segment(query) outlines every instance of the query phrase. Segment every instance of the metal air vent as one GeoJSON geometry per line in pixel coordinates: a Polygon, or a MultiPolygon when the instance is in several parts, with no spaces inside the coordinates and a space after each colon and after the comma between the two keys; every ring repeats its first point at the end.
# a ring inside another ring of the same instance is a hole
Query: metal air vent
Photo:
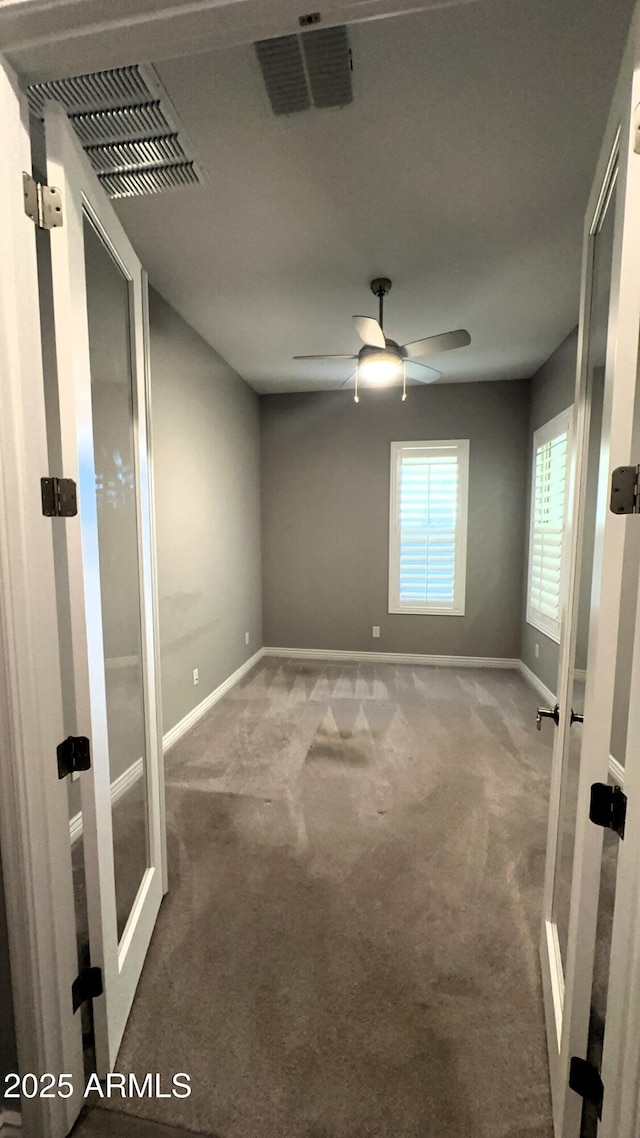
{"type": "Polygon", "coordinates": [[[49,99],[58,101],[69,111],[73,112],[89,106],[122,106],[132,102],[145,102],[149,97],[149,91],[136,65],[83,75],[67,79],[50,81],[31,85],[28,89],[28,100],[30,109],[36,116],[40,115],[45,101],[49,99]]]}
{"type": "Polygon", "coordinates": [[[261,41],[254,45],[273,112],[277,115],[285,115],[309,109],[312,105],[319,109],[348,105],[353,99],[351,76],[351,54],[346,26],[341,26],[261,41]]]}
{"type": "Polygon", "coordinates": [[[100,180],[111,198],[116,198],[147,195],[198,182],[198,177],[191,162],[182,163],[99,175],[100,180]]]}
{"type": "Polygon", "coordinates": [[[100,174],[122,171],[127,171],[167,163],[184,161],[184,153],[176,135],[147,139],[145,138],[86,147],[86,152],[95,170],[100,174]]]}
{"type": "Polygon", "coordinates": [[[162,137],[162,131],[167,130],[168,125],[158,102],[131,107],[70,115],[70,119],[82,143],[89,144],[149,136],[162,137]]]}
{"type": "Polygon", "coordinates": [[[285,115],[308,109],[311,104],[298,36],[286,36],[256,43],[256,52],[273,112],[277,115],[285,115]]]}
{"type": "Polygon", "coordinates": [[[152,67],[135,65],[32,85],[26,92],[32,114],[42,116],[45,101],[52,99],[60,102],[69,114],[69,118],[106,192],[113,198],[153,194],[174,188],[204,182],[206,177],[194,158],[192,146],[162,85],[152,67]]]}
{"type": "Polygon", "coordinates": [[[302,38],[303,47],[314,106],[319,109],[350,104],[353,99],[351,76],[351,56],[346,26],[340,26],[307,33],[302,38]]]}

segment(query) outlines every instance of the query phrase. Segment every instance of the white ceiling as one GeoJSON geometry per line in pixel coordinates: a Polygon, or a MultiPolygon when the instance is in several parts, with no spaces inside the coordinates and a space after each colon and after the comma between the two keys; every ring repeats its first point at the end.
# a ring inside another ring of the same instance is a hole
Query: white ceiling
{"type": "Polygon", "coordinates": [[[158,63],[157,68],[212,184],[118,204],[118,212],[154,284],[165,297],[259,392],[332,389],[350,373],[349,363],[301,365],[292,361],[293,354],[357,351],[359,343],[349,321],[352,313],[376,314],[376,303],[367,286],[372,275],[389,275],[395,282],[386,309],[386,333],[401,342],[463,326],[472,333],[472,346],[432,361],[446,381],[517,378],[533,374],[577,321],[583,217],[633,0],[485,0],[360,24],[349,29],[354,59],[354,104],[342,110],[311,111],[281,119],[272,116],[251,44],[158,63]]]}

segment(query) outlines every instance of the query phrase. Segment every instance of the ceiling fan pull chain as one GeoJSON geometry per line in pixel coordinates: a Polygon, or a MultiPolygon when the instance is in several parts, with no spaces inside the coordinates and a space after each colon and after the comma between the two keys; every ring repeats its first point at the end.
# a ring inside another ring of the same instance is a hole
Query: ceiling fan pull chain
{"type": "Polygon", "coordinates": [[[357,360],[356,364],[355,383],[354,403],[359,403],[358,384],[358,380],[359,366],[357,360]]]}
{"type": "Polygon", "coordinates": [[[407,361],[403,360],[403,386],[402,401],[405,401],[407,397],[406,388],[406,362],[407,361]]]}

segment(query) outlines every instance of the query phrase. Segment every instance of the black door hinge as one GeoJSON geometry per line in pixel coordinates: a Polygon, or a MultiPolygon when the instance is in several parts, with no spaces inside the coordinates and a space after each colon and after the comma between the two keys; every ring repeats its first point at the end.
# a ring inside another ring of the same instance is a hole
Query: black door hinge
{"type": "Polygon", "coordinates": [[[621,839],[624,838],[627,803],[627,797],[620,787],[595,782],[591,787],[589,818],[596,825],[615,831],[621,839]]]}
{"type": "Polygon", "coordinates": [[[601,1119],[604,1093],[604,1086],[599,1071],[594,1065],[583,1059],[573,1056],[570,1061],[569,1087],[581,1097],[595,1106],[599,1119],[601,1119]]]}
{"type": "Polygon", "coordinates": [[[89,1000],[103,994],[102,970],[98,967],[88,967],[80,972],[72,984],[72,995],[73,1011],[76,1012],[80,1006],[89,1000]]]}
{"type": "Polygon", "coordinates": [[[90,740],[86,737],[74,737],[70,736],[57,746],[58,777],[61,779],[72,773],[89,770],[91,765],[90,740]]]}
{"type": "Polygon", "coordinates": [[[42,510],[45,517],[72,517],[77,515],[77,496],[76,483],[71,479],[51,477],[43,477],[41,481],[42,510]]]}
{"type": "Polygon", "coordinates": [[[614,469],[611,478],[611,488],[610,509],[613,513],[622,515],[640,512],[639,487],[638,483],[639,477],[639,468],[635,466],[627,466],[614,469]]]}

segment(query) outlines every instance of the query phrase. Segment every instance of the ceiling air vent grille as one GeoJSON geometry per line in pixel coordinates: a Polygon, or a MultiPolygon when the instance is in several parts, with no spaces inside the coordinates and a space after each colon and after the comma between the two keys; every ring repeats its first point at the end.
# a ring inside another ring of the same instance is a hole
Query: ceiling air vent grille
{"type": "Polygon", "coordinates": [[[353,98],[351,78],[351,56],[346,26],[339,26],[320,30],[305,34],[302,38],[307,69],[314,105],[319,109],[350,104],[353,98]]]}
{"type": "Polygon", "coordinates": [[[139,139],[87,147],[86,152],[95,170],[100,174],[131,170],[166,163],[181,162],[184,158],[184,153],[176,135],[146,139],[139,139]]]}
{"type": "Polygon", "coordinates": [[[29,87],[28,98],[30,108],[34,114],[40,115],[45,101],[49,99],[58,101],[69,111],[77,111],[88,106],[118,106],[125,105],[129,102],[143,102],[149,98],[149,91],[136,65],[74,77],[69,79],[57,80],[35,84],[29,87]]]}
{"type": "Polygon", "coordinates": [[[162,131],[167,129],[167,122],[158,103],[150,103],[134,107],[130,107],[71,115],[70,120],[83,144],[88,145],[95,143],[146,137],[151,134],[162,137],[162,131]]]}
{"type": "Polygon", "coordinates": [[[41,116],[45,102],[50,99],[60,102],[68,112],[70,120],[106,192],[113,198],[145,195],[206,181],[204,173],[195,160],[192,146],[162,85],[151,67],[131,66],[37,84],[27,89],[31,112],[41,116]]]}
{"type": "Polygon", "coordinates": [[[285,115],[309,109],[312,105],[318,109],[349,105],[353,99],[351,74],[352,62],[346,26],[341,26],[261,41],[255,44],[257,56],[273,112],[277,115],[285,115]]]}
{"type": "Polygon", "coordinates": [[[308,109],[311,104],[298,36],[286,36],[256,43],[256,50],[268,95],[274,114],[285,115],[308,109]]]}
{"type": "Polygon", "coordinates": [[[115,198],[148,195],[190,184],[199,181],[193,167],[193,163],[187,162],[178,164],[103,174],[99,178],[110,197],[115,198]]]}

